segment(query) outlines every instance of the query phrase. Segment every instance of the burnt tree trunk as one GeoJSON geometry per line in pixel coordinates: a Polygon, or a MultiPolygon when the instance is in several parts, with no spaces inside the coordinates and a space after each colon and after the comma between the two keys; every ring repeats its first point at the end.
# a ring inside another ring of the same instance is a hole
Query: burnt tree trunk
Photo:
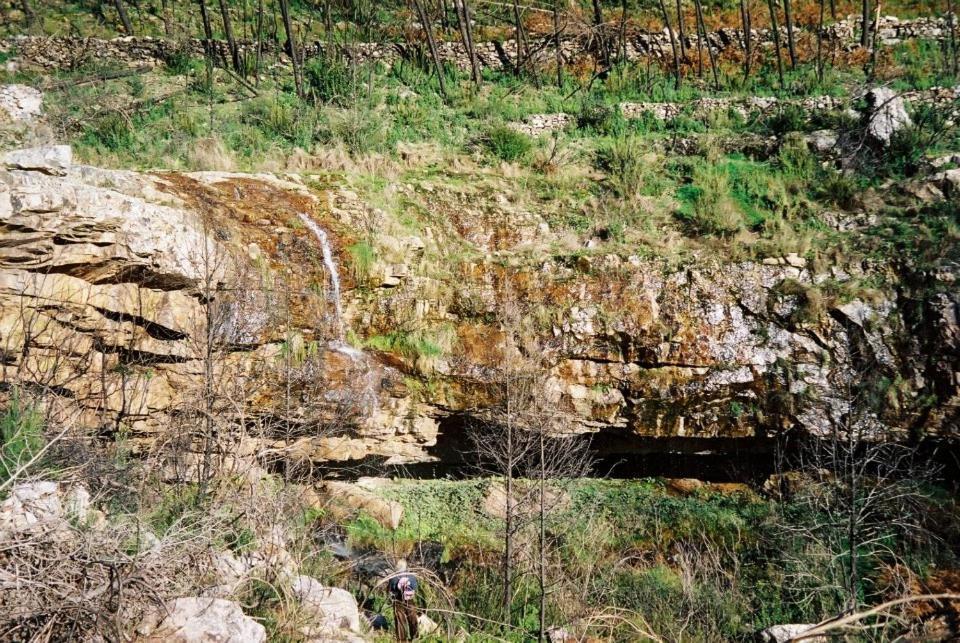
{"type": "Polygon", "coordinates": [[[862,0],[861,11],[862,9],[861,24],[861,30],[860,45],[863,47],[867,47],[870,41],[869,39],[870,23],[870,0],[862,0]]]}
{"type": "Polygon", "coordinates": [[[795,69],[797,64],[797,56],[795,47],[794,26],[792,13],[791,0],[783,0],[784,6],[784,16],[787,30],[788,48],[791,64],[791,69],[795,69]]]}
{"type": "Polygon", "coordinates": [[[740,0],[740,8],[743,34],[744,60],[744,82],[746,82],[750,76],[752,51],[752,29],[750,11],[746,0],[740,0]]]}
{"type": "Polygon", "coordinates": [[[297,44],[288,0],[279,0],[282,18],[290,52],[296,91],[301,98],[304,96],[304,91],[297,44]]]}
{"type": "Polygon", "coordinates": [[[230,15],[226,0],[219,0],[219,4],[224,28],[224,32],[226,37],[233,67],[235,71],[239,74],[243,72],[243,66],[240,59],[239,50],[234,34],[230,15]]]}
{"type": "Polygon", "coordinates": [[[777,17],[777,9],[775,0],[768,0],[768,6],[770,13],[771,27],[773,34],[776,57],[777,66],[781,89],[785,86],[781,46],[780,35],[777,17]]]}
{"type": "Polygon", "coordinates": [[[436,71],[441,94],[445,97],[447,94],[444,79],[444,75],[442,63],[429,20],[420,0],[412,0],[421,24],[424,30],[436,71]]]}
{"type": "Polygon", "coordinates": [[[678,26],[681,60],[686,61],[687,59],[686,42],[685,27],[682,6],[682,0],[676,0],[676,6],[678,26]]]}
{"type": "Polygon", "coordinates": [[[114,0],[114,4],[122,24],[124,31],[127,35],[133,35],[133,26],[122,0],[114,0]]]}
{"type": "Polygon", "coordinates": [[[659,0],[659,4],[666,29],[669,35],[675,72],[675,88],[679,90],[681,86],[680,62],[674,33],[671,27],[669,17],[664,0],[659,0]]]}
{"type": "Polygon", "coordinates": [[[707,50],[714,82],[714,86],[716,90],[720,89],[717,67],[713,50],[712,50],[703,15],[701,0],[694,0],[697,21],[699,30],[702,32],[704,42],[707,50]]]}

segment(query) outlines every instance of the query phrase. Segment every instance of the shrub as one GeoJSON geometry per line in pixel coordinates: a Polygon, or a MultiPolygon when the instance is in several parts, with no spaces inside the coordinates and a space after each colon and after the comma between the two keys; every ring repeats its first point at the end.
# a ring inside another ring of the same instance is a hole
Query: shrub
{"type": "Polygon", "coordinates": [[[602,134],[610,135],[620,133],[625,129],[626,123],[618,107],[611,107],[596,99],[586,99],[581,104],[577,117],[578,128],[587,130],[602,134]]]}
{"type": "Polygon", "coordinates": [[[713,164],[703,164],[697,166],[690,184],[682,186],[676,193],[683,204],[677,213],[696,233],[723,236],[731,235],[743,227],[743,217],[731,194],[731,188],[728,176],[724,169],[713,164]]]}
{"type": "Polygon", "coordinates": [[[356,87],[355,76],[347,65],[337,57],[319,56],[309,60],[304,67],[304,72],[309,88],[317,100],[326,103],[330,103],[347,108],[356,94],[356,87]]]}
{"type": "Polygon", "coordinates": [[[628,196],[636,193],[640,186],[644,172],[644,152],[637,140],[631,137],[613,139],[615,140],[598,148],[595,157],[595,166],[608,174],[611,187],[619,196],[628,196]]]}
{"type": "Polygon", "coordinates": [[[116,152],[130,148],[134,142],[134,134],[132,124],[126,116],[120,113],[109,113],[88,126],[84,135],[85,142],[94,147],[116,152]]]}
{"type": "Polygon", "coordinates": [[[273,139],[280,139],[287,143],[302,147],[309,147],[314,138],[315,120],[312,110],[307,109],[297,98],[286,94],[278,94],[274,100],[266,97],[250,101],[244,105],[241,115],[241,122],[256,127],[273,139]]]}
{"type": "Polygon", "coordinates": [[[511,162],[519,160],[528,154],[532,148],[532,141],[528,136],[505,126],[498,126],[490,129],[482,139],[482,143],[491,154],[504,161],[511,162]]]}
{"type": "Polygon", "coordinates": [[[807,122],[807,116],[805,110],[800,105],[789,103],[781,105],[776,113],[766,118],[764,125],[765,129],[772,134],[781,135],[795,131],[803,131],[807,122]]]}
{"type": "Polygon", "coordinates": [[[15,393],[11,399],[5,412],[0,417],[0,482],[5,482],[21,467],[40,452],[44,445],[42,417],[37,410],[23,403],[15,393]]]}
{"type": "Polygon", "coordinates": [[[326,119],[324,124],[318,128],[317,139],[330,144],[342,143],[347,150],[355,155],[387,150],[389,146],[390,119],[386,114],[358,106],[357,108],[343,110],[331,109],[325,112],[326,119]]]}
{"type": "Polygon", "coordinates": [[[352,259],[353,272],[355,280],[359,283],[366,281],[369,276],[371,268],[376,260],[376,251],[372,245],[366,241],[359,241],[348,247],[348,251],[352,259]]]}

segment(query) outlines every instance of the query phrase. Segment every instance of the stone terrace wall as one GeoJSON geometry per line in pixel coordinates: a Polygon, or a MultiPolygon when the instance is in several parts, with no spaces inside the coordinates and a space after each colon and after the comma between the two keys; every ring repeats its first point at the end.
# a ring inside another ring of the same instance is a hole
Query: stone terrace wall
{"type": "MultiPolygon", "coordinates": [[[[203,41],[197,39],[181,42],[145,37],[125,37],[110,39],[20,36],[0,40],[0,51],[16,50],[23,61],[46,68],[70,69],[91,61],[116,61],[129,64],[152,64],[169,58],[179,52],[199,55],[203,53],[203,41]]],[[[947,18],[925,18],[901,21],[894,17],[885,17],[880,20],[878,38],[886,46],[911,38],[943,38],[949,36],[950,24],[947,18]]],[[[356,43],[339,49],[346,57],[359,63],[376,61],[390,64],[399,60],[426,56],[424,43],[356,43]]],[[[626,45],[626,58],[630,60],[651,56],[662,57],[670,54],[670,36],[664,31],[637,33],[629,36],[626,45]]],[[[477,42],[477,54],[482,68],[509,69],[515,64],[517,47],[515,40],[477,42]]],[[[858,20],[848,18],[825,29],[825,38],[844,47],[856,47],[858,20]]],[[[567,62],[597,50],[597,39],[571,37],[561,40],[561,55],[567,62]]],[[[742,30],[722,29],[708,35],[707,41],[715,51],[741,47],[743,40],[742,30]]],[[[460,42],[439,43],[441,59],[461,69],[469,69],[469,62],[460,42]]],[[[555,46],[550,38],[531,39],[530,48],[534,64],[551,63],[555,58],[555,46]]],[[[765,29],[751,31],[752,41],[762,46],[772,42],[772,31],[765,29]]],[[[329,45],[318,41],[304,46],[304,54],[307,58],[323,54],[329,45]]],[[[281,50],[280,42],[264,42],[261,46],[263,53],[275,54],[281,50]]],[[[224,61],[229,58],[225,42],[215,41],[214,46],[224,61]]],[[[687,38],[687,47],[696,48],[696,38],[687,38]]],[[[250,54],[255,45],[248,43],[241,46],[250,54]]],[[[609,34],[611,42],[617,34],[609,34]]]]}

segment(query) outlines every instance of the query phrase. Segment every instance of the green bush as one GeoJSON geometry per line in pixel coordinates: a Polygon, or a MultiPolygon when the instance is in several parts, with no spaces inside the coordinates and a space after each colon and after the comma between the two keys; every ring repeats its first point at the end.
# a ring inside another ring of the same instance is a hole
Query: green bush
{"type": "Polygon", "coordinates": [[[94,122],[85,129],[84,142],[94,147],[114,152],[126,150],[132,147],[135,139],[133,127],[129,119],[121,113],[110,113],[94,121],[94,122]]]}
{"type": "Polygon", "coordinates": [[[626,137],[615,139],[608,143],[601,145],[596,151],[594,164],[599,169],[607,173],[610,186],[620,196],[628,196],[636,193],[640,187],[644,173],[644,152],[638,140],[632,137],[626,137]]]}
{"type": "Polygon", "coordinates": [[[347,65],[340,59],[326,56],[319,56],[308,60],[304,67],[304,73],[309,89],[318,101],[344,107],[348,107],[356,95],[356,82],[355,75],[347,65]]]}
{"type": "Polygon", "coordinates": [[[505,126],[499,126],[489,129],[481,141],[488,151],[501,160],[511,162],[517,161],[526,156],[532,150],[532,141],[528,136],[505,126]]]}
{"type": "Polygon", "coordinates": [[[301,103],[294,95],[278,94],[275,98],[263,97],[249,101],[244,105],[240,119],[242,123],[253,126],[265,133],[269,138],[278,139],[288,144],[308,148],[313,142],[316,127],[314,111],[301,103]]]}
{"type": "Polygon", "coordinates": [[[15,392],[4,413],[0,417],[0,482],[5,482],[21,467],[40,452],[44,445],[42,417],[37,409],[23,403],[15,392]]]}

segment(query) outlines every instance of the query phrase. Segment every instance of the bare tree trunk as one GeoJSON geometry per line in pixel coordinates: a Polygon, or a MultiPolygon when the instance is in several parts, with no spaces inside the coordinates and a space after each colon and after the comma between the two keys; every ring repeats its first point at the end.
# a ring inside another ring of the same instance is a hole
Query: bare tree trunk
{"type": "Polygon", "coordinates": [[[555,41],[556,73],[557,88],[562,87],[563,83],[563,58],[561,48],[561,38],[559,16],[559,6],[560,0],[554,0],[553,7],[553,24],[555,41]]]}
{"type": "Polygon", "coordinates": [[[514,0],[512,5],[515,23],[515,39],[517,48],[515,66],[515,74],[519,76],[521,72],[521,68],[524,60],[524,37],[518,0],[514,0]]]}
{"type": "Polygon", "coordinates": [[[170,5],[170,0],[162,0],[162,16],[164,27],[164,35],[169,38],[173,36],[173,24],[172,9],[170,5]]]}
{"type": "Polygon", "coordinates": [[[284,27],[288,42],[290,51],[295,85],[297,94],[302,98],[304,94],[303,84],[300,66],[298,49],[291,16],[288,0],[280,0],[280,6],[284,27]]]}
{"type": "Polygon", "coordinates": [[[861,32],[860,43],[861,47],[867,47],[870,41],[869,39],[870,21],[870,0],[862,0],[861,32]]]}
{"type": "Polygon", "coordinates": [[[869,71],[867,76],[870,81],[874,80],[876,71],[877,53],[877,37],[879,30],[879,23],[882,1],[883,0],[877,0],[876,9],[871,38],[870,48],[869,71]]]}
{"type": "Polygon", "coordinates": [[[816,66],[817,70],[818,81],[823,84],[824,76],[824,67],[822,53],[822,47],[824,24],[825,4],[825,0],[819,0],[819,16],[817,34],[816,66]]]}
{"type": "Polygon", "coordinates": [[[124,31],[128,35],[133,35],[133,27],[125,7],[122,0],[114,0],[114,4],[121,21],[124,31]]]}
{"type": "Polygon", "coordinates": [[[546,519],[547,515],[546,498],[546,479],[547,475],[545,433],[542,429],[538,432],[539,452],[539,505],[538,509],[539,533],[539,548],[538,573],[539,595],[539,641],[544,642],[546,633],[546,606],[547,584],[546,555],[546,519]]]}
{"type": "Polygon", "coordinates": [[[740,5],[745,57],[744,62],[744,83],[748,80],[751,68],[752,44],[752,31],[751,20],[747,0],[740,0],[740,5]]]}
{"type": "Polygon", "coordinates": [[[707,31],[703,17],[702,6],[701,0],[694,0],[698,27],[702,33],[707,50],[713,77],[715,90],[719,91],[720,87],[717,68],[714,53],[711,47],[707,31]]]}
{"type": "Polygon", "coordinates": [[[775,49],[778,72],[781,89],[785,88],[784,74],[781,47],[780,36],[777,18],[777,12],[775,0],[768,0],[768,5],[770,13],[771,23],[771,27],[773,34],[775,49]]]}
{"type": "Polygon", "coordinates": [[[514,470],[515,466],[513,413],[512,404],[512,395],[508,388],[512,385],[507,379],[506,410],[506,454],[505,481],[505,528],[503,570],[503,619],[508,626],[512,624],[512,619],[513,579],[512,575],[513,567],[513,521],[514,515],[513,496],[514,470]]]}
{"type": "Polygon", "coordinates": [[[462,41],[470,63],[471,71],[471,77],[475,85],[479,86],[480,80],[480,76],[479,65],[473,48],[471,24],[470,23],[469,10],[466,0],[454,0],[454,4],[457,16],[458,24],[462,41]]]}
{"type": "Polygon", "coordinates": [[[956,30],[957,21],[957,17],[954,10],[953,0],[947,0],[947,10],[950,22],[950,46],[952,53],[952,73],[955,75],[960,73],[960,55],[958,55],[957,28],[956,30]]]}
{"type": "Polygon", "coordinates": [[[680,64],[674,32],[671,27],[669,17],[664,0],[659,0],[659,4],[666,29],[669,35],[675,72],[675,87],[678,91],[681,86],[680,64]]]}
{"type": "Polygon", "coordinates": [[[678,26],[681,60],[686,61],[687,59],[686,42],[685,27],[682,6],[682,0],[676,0],[676,6],[678,26]]]}
{"type": "Polygon", "coordinates": [[[232,65],[234,69],[238,74],[242,74],[243,68],[239,54],[239,49],[234,34],[230,15],[226,0],[219,0],[219,5],[223,22],[224,30],[231,56],[232,65]]]}
{"type": "Polygon", "coordinates": [[[32,26],[36,20],[36,15],[33,10],[30,4],[29,0],[21,0],[21,8],[24,14],[26,20],[27,26],[32,26]]]}
{"type": "Polygon", "coordinates": [[[259,85],[260,69],[262,53],[263,29],[263,0],[258,0],[256,20],[256,47],[254,69],[254,81],[257,86],[259,85]]]}
{"type": "Polygon", "coordinates": [[[413,0],[413,2],[422,26],[425,32],[428,44],[435,67],[441,94],[445,96],[447,95],[444,78],[444,72],[438,49],[433,35],[432,28],[422,4],[419,0],[413,0]]]}
{"type": "Polygon", "coordinates": [[[786,26],[787,30],[788,48],[791,64],[791,69],[795,69],[797,64],[797,57],[795,48],[794,29],[791,4],[791,0],[783,0],[786,26]]]}
{"type": "Polygon", "coordinates": [[[214,55],[213,46],[214,48],[212,27],[206,5],[205,0],[198,0],[201,16],[201,20],[204,32],[204,48],[207,56],[211,61],[214,55]]]}
{"type": "Polygon", "coordinates": [[[627,0],[622,0],[620,25],[619,28],[619,46],[618,50],[621,58],[621,62],[627,62],[627,56],[626,26],[627,14],[627,0]]]}

